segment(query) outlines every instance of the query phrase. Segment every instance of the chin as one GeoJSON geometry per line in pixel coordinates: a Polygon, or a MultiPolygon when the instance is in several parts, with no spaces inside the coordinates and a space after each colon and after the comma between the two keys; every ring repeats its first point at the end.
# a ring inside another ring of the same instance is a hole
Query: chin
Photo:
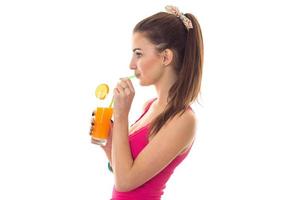
{"type": "Polygon", "coordinates": [[[143,82],[141,80],[139,84],[142,86],[146,86],[148,85],[143,82]]]}
{"type": "Polygon", "coordinates": [[[140,80],[139,83],[141,86],[148,86],[153,84],[146,82],[145,82],[140,79],[138,80],[140,80]]]}

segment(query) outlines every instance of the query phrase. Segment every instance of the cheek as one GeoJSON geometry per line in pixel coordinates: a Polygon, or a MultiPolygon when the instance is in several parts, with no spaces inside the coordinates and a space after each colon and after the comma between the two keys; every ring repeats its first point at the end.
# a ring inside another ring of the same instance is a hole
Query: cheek
{"type": "Polygon", "coordinates": [[[157,81],[161,75],[161,67],[158,61],[151,59],[153,60],[149,60],[143,63],[141,63],[140,68],[141,75],[140,80],[141,85],[150,85],[157,81]]]}
{"type": "Polygon", "coordinates": [[[158,61],[159,60],[155,59],[151,58],[152,59],[144,59],[140,61],[140,64],[141,72],[147,74],[151,73],[153,71],[157,70],[156,68],[159,66],[158,61]]]}
{"type": "Polygon", "coordinates": [[[149,60],[142,59],[144,60],[140,60],[138,63],[138,67],[140,72],[142,76],[146,76],[150,73],[148,72],[151,71],[151,62],[147,61],[149,60]]]}

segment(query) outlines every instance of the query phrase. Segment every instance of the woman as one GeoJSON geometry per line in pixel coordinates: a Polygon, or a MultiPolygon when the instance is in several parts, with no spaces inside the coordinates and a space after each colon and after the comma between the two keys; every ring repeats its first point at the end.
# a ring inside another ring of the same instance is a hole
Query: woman
{"type": "Polygon", "coordinates": [[[154,85],[157,92],[157,97],[146,102],[143,114],[134,124],[128,127],[128,116],[135,93],[134,87],[129,79],[122,78],[114,89],[114,122],[111,126],[110,137],[106,146],[102,146],[109,160],[109,166],[114,176],[115,184],[113,190],[112,199],[116,200],[121,199],[141,199],[145,200],[149,199],[154,200],[160,199],[166,184],[174,170],[187,156],[192,146],[196,131],[196,118],[190,106],[196,99],[200,92],[203,58],[203,44],[200,26],[193,14],[182,14],[176,7],[166,6],[167,12],[160,12],[143,20],[136,25],[133,31],[133,56],[130,63],[130,68],[134,71],[142,86],[154,85]]]}

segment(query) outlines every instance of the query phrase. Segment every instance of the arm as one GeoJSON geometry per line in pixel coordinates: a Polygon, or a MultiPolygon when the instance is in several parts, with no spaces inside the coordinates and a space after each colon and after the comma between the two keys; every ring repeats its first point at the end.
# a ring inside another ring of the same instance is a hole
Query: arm
{"type": "Polygon", "coordinates": [[[123,186],[120,185],[124,183],[123,181],[124,176],[130,169],[133,163],[133,161],[128,140],[128,116],[127,118],[121,117],[115,117],[114,120],[113,138],[112,143],[113,141],[112,148],[112,166],[114,173],[115,183],[115,187],[118,189],[123,186]]]}
{"type": "MultiPolygon", "coordinates": [[[[104,146],[100,146],[104,149],[106,156],[108,159],[112,167],[112,155],[111,157],[112,151],[112,147],[111,149],[112,143],[111,139],[112,137],[109,137],[109,139],[107,145],[103,147],[104,146]]],[[[151,99],[147,101],[143,104],[142,111],[143,113],[144,111],[146,108],[146,106],[154,99],[151,99]]],[[[113,126],[113,122],[112,120],[111,129],[113,126]]],[[[112,130],[110,133],[110,136],[112,135],[112,130]]]]}
{"type": "Polygon", "coordinates": [[[113,144],[112,158],[114,165],[113,165],[115,180],[115,186],[117,190],[123,192],[132,190],[143,184],[156,175],[162,170],[192,142],[195,134],[196,119],[192,112],[185,112],[181,117],[176,116],[157,133],[157,134],[141,152],[135,160],[132,159],[128,139],[128,123],[127,119],[115,119],[114,133],[113,144]]]}
{"type": "Polygon", "coordinates": [[[104,151],[108,160],[109,160],[109,163],[112,164],[111,154],[112,148],[112,141],[113,125],[113,121],[111,120],[110,128],[109,133],[109,138],[108,136],[106,145],[100,145],[100,146],[104,151]]]}
{"type": "Polygon", "coordinates": [[[108,159],[110,164],[112,164],[111,151],[112,150],[105,151],[107,150],[104,150],[107,158],[108,159]]]}

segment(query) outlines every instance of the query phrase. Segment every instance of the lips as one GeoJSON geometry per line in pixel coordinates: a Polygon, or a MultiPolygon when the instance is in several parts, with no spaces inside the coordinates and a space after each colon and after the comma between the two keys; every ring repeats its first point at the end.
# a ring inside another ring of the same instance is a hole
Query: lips
{"type": "Polygon", "coordinates": [[[135,73],[135,76],[138,77],[141,75],[139,73],[135,73]]]}

